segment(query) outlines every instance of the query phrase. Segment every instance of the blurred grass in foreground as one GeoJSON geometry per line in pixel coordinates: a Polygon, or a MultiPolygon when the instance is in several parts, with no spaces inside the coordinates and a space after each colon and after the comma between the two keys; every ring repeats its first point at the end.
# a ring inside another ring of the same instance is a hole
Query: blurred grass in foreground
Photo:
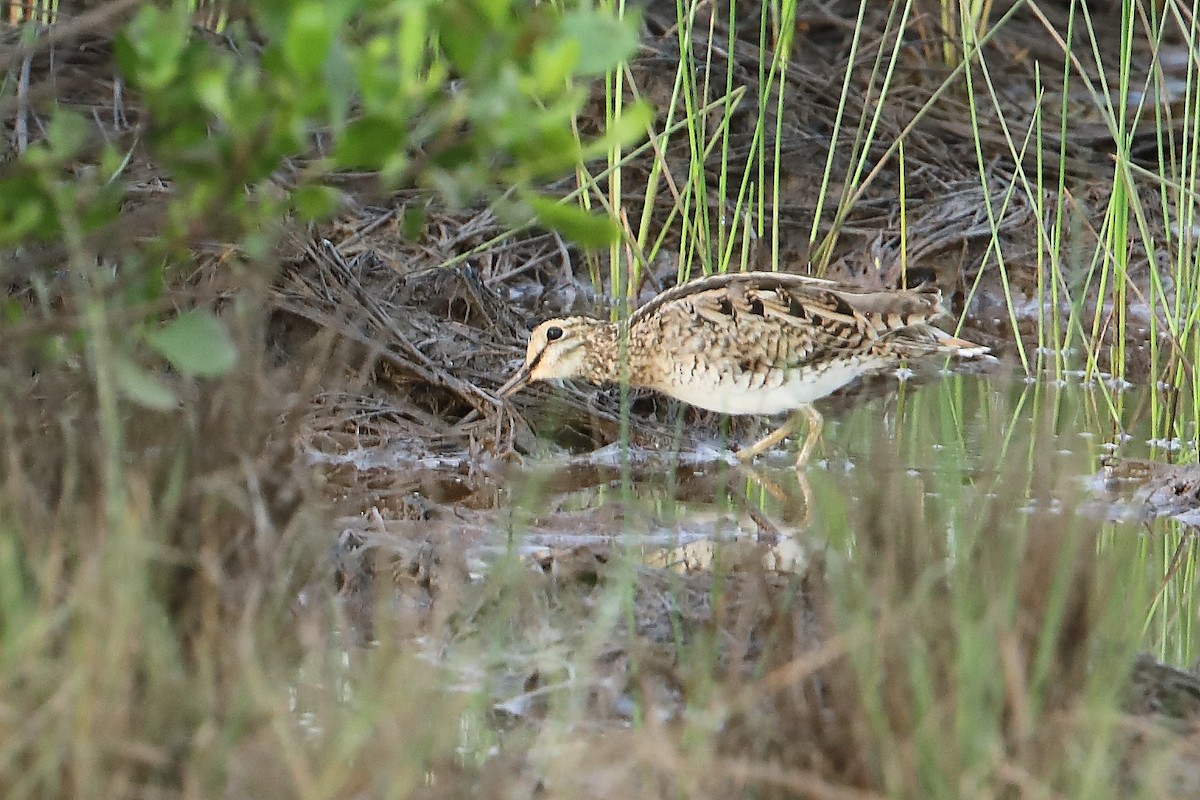
{"type": "MultiPolygon", "coordinates": [[[[1170,576],[1164,597],[1154,604],[1182,530],[1170,523],[1111,523],[1079,507],[1105,437],[1086,436],[1098,412],[1096,391],[951,377],[935,385],[903,390],[899,405],[872,400],[839,417],[825,435],[830,467],[808,470],[815,498],[812,523],[793,541],[807,557],[797,575],[765,572],[757,559],[767,553],[743,542],[716,546],[709,557],[711,572],[668,578],[641,565],[637,539],[615,545],[610,560],[580,586],[567,579],[530,597],[528,571],[497,571],[487,596],[510,598],[474,617],[492,668],[502,675],[537,666],[538,686],[546,686],[550,732],[530,734],[551,796],[795,796],[965,797],[1051,796],[1085,798],[1171,796],[1166,775],[1188,771],[1165,750],[1136,750],[1148,719],[1127,713],[1146,700],[1128,686],[1135,653],[1142,648],[1190,660],[1196,577],[1183,569],[1170,576]],[[636,699],[632,732],[603,727],[613,692],[636,699]],[[611,667],[616,653],[628,663],[624,671],[611,667]]],[[[651,477],[630,488],[649,516],[668,513],[651,477]]],[[[796,508],[789,502],[766,500],[764,513],[785,525],[796,508]]],[[[699,505],[693,500],[678,521],[684,527],[699,505]]],[[[468,674],[479,666],[473,656],[456,666],[468,674]]],[[[765,471],[782,486],[790,470],[765,471]]],[[[547,513],[545,497],[529,512],[547,513]]],[[[502,682],[475,675],[484,687],[502,682]]],[[[602,503],[622,502],[611,492],[602,503]]]]}
{"type": "MultiPolygon", "coordinates": [[[[1077,512],[1080,484],[1104,438],[1079,437],[1104,416],[1093,392],[955,377],[856,406],[832,424],[824,445],[832,468],[809,470],[815,496],[812,525],[794,535],[807,560],[795,574],[765,571],[752,545],[717,548],[711,571],[688,575],[641,566],[638,542],[617,543],[594,569],[550,574],[509,552],[475,582],[449,569],[458,547],[453,524],[431,522],[412,529],[435,544],[433,614],[398,613],[390,571],[378,565],[374,647],[348,648],[327,574],[331,525],[280,427],[294,424],[304,375],[251,359],[201,393],[184,425],[131,430],[117,495],[93,482],[100,440],[88,434],[93,402],[53,376],[1,381],[0,449],[5,455],[0,573],[4,713],[0,718],[0,782],[6,797],[450,797],[529,790],[540,782],[549,797],[786,796],[848,792],[897,797],[1000,797],[1048,792],[1062,797],[1171,796],[1159,790],[1180,742],[1150,719],[1124,714],[1134,651],[1147,648],[1186,662],[1194,652],[1195,571],[1189,566],[1162,580],[1182,531],[1160,522],[1145,531],[1077,512]],[[528,692],[535,698],[516,716],[498,709],[528,692]]],[[[763,511],[786,525],[793,506],[766,501],[763,511]]],[[[670,514],[669,494],[641,513],[670,514]]],[[[513,513],[544,514],[546,498],[513,513]]]]}

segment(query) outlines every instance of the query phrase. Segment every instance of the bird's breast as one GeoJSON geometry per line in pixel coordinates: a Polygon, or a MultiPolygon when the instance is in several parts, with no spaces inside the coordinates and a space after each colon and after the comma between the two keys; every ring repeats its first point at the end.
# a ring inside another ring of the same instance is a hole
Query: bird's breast
{"type": "Polygon", "coordinates": [[[792,369],[746,370],[735,369],[722,371],[698,366],[678,365],[656,388],[668,395],[697,407],[728,414],[773,414],[790,411],[826,396],[849,383],[855,378],[878,367],[875,359],[861,358],[818,365],[806,365],[792,369]]]}

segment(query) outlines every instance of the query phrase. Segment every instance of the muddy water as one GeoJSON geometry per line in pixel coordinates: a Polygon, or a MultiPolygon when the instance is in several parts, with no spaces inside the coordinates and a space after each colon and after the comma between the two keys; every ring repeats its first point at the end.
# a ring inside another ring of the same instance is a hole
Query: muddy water
{"type": "MultiPolygon", "coordinates": [[[[343,541],[370,545],[393,562],[393,574],[426,582],[452,556],[459,565],[451,580],[476,581],[500,560],[559,565],[617,547],[649,566],[694,573],[708,569],[714,559],[748,545],[774,570],[797,570],[815,555],[846,567],[866,548],[857,533],[893,513],[919,516],[921,527],[944,532],[951,553],[981,533],[1002,537],[1020,529],[1022,518],[1061,519],[1064,526],[1083,519],[1097,531],[1098,547],[1122,559],[1141,559],[1146,580],[1177,601],[1162,606],[1156,634],[1146,645],[1187,663],[1199,650],[1190,609],[1197,578],[1191,565],[1191,522],[1200,521],[1200,477],[1187,468],[1163,471],[1159,465],[1196,451],[1196,441],[1166,441],[1153,435],[1150,416],[1153,400],[1148,390],[1120,382],[1090,381],[1073,373],[1031,381],[1004,375],[955,375],[919,385],[893,380],[870,396],[850,394],[822,406],[827,421],[818,453],[799,479],[792,465],[795,441],[766,455],[750,468],[736,463],[720,436],[680,438],[684,445],[655,448],[610,446],[587,452],[545,452],[510,464],[457,452],[431,457],[402,442],[338,453],[313,453],[326,466],[343,508],[343,541]],[[987,505],[994,520],[981,526],[973,513],[987,505]]],[[[741,429],[733,446],[770,429],[765,419],[759,431],[741,429]]]]}

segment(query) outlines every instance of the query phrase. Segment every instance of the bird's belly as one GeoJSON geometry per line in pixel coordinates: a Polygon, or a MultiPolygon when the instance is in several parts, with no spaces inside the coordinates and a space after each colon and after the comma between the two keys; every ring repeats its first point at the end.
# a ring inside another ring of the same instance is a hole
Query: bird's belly
{"type": "Polygon", "coordinates": [[[830,394],[876,366],[867,359],[831,364],[818,370],[809,369],[789,370],[766,380],[749,372],[727,374],[707,380],[699,376],[694,378],[680,374],[673,375],[667,386],[660,387],[666,394],[697,407],[728,414],[773,414],[793,410],[830,394]]]}

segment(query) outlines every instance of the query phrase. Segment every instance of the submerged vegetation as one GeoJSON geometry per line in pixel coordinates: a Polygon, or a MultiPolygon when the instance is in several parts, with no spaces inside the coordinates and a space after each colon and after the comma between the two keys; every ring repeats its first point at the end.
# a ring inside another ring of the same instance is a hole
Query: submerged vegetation
{"type": "Polygon", "coordinates": [[[1200,790],[1200,690],[1193,525],[1199,520],[1196,167],[1200,130],[1195,9],[1177,2],[650,2],[642,5],[459,0],[274,0],[226,5],[103,3],[0,6],[0,265],[6,287],[0,330],[0,788],[3,798],[296,797],[1195,797],[1200,790]],[[689,274],[745,268],[814,272],[881,288],[935,280],[966,334],[1002,355],[991,374],[875,378],[831,400],[822,455],[799,481],[783,455],[752,469],[726,463],[716,439],[750,440],[761,420],[724,420],[637,391],[539,388],[504,404],[493,395],[523,354],[527,320],[583,311],[615,317],[689,274]]]}

